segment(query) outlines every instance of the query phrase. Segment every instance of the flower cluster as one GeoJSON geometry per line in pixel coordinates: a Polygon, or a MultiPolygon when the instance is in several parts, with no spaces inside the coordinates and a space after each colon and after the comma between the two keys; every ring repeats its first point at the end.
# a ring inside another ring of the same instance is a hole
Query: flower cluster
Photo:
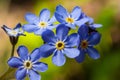
{"type": "MultiPolygon", "coordinates": [[[[17,39],[20,35],[24,35],[24,31],[31,33],[32,31],[35,35],[40,36],[42,36],[42,38],[45,43],[38,48],[34,49],[31,54],[27,54],[29,53],[26,47],[24,46],[20,46],[17,51],[19,57],[11,57],[8,61],[8,65],[15,68],[19,68],[18,69],[16,73],[16,79],[19,80],[23,80],[27,74],[29,76],[30,80],[40,80],[40,76],[38,72],[39,71],[43,72],[47,70],[48,67],[47,64],[40,62],[39,61],[40,58],[44,58],[48,57],[52,55],[52,62],[57,66],[62,66],[64,65],[66,61],[66,57],[75,59],[78,63],[83,62],[86,54],[93,59],[97,59],[101,56],[100,55],[96,49],[93,47],[96,45],[100,42],[101,36],[99,32],[95,29],[103,26],[100,24],[95,24],[93,19],[85,14],[80,7],[76,6],[72,11],[70,14],[63,6],[59,5],[56,8],[56,10],[53,16],[50,19],[50,12],[48,9],[44,9],[40,12],[39,17],[34,14],[30,13],[25,14],[25,18],[28,23],[29,24],[24,24],[21,28],[21,25],[19,24],[13,29],[8,28],[5,26],[2,27],[5,31],[10,37],[17,37],[17,39]],[[73,33],[69,34],[69,31],[73,29],[76,30],[76,33],[73,33]],[[52,29],[56,28],[56,32],[53,32],[52,29]],[[59,24],[55,24],[58,20],[59,24]]],[[[16,40],[11,40],[12,43],[16,42],[16,40]]]]}

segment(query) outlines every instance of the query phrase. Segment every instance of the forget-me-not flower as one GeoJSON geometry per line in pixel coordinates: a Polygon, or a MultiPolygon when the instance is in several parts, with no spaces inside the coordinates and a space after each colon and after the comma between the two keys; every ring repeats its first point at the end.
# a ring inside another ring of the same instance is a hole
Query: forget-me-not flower
{"type": "Polygon", "coordinates": [[[28,32],[33,32],[38,35],[41,35],[46,29],[50,29],[50,30],[56,27],[56,26],[52,24],[56,21],[56,20],[54,16],[50,19],[50,11],[48,9],[43,9],[40,13],[38,18],[35,14],[29,13],[28,12],[25,16],[25,18],[28,23],[29,24],[25,24],[23,27],[24,30],[28,32]]]}
{"type": "Polygon", "coordinates": [[[87,17],[84,17],[80,18],[81,14],[82,16],[82,11],[80,7],[76,6],[71,13],[67,13],[69,12],[63,7],[64,6],[58,5],[56,8],[55,16],[58,21],[63,24],[64,24],[69,27],[73,29],[75,29],[76,26],[80,27],[80,26],[84,24],[88,21],[87,17]]]}
{"type": "Polygon", "coordinates": [[[22,27],[20,23],[18,23],[15,28],[12,29],[7,27],[8,26],[3,25],[2,29],[6,32],[10,39],[10,41],[12,45],[16,45],[16,44],[18,41],[18,39],[20,35],[24,35],[25,37],[24,30],[23,31],[22,27]]]}
{"type": "Polygon", "coordinates": [[[40,80],[41,78],[38,72],[36,71],[40,71],[43,72],[47,70],[48,68],[47,64],[40,62],[38,62],[41,56],[39,49],[35,48],[37,49],[33,50],[31,54],[27,54],[29,53],[27,48],[24,46],[20,46],[17,51],[18,52],[18,56],[20,57],[13,57],[8,60],[9,67],[10,66],[14,68],[18,68],[18,70],[16,72],[16,79],[19,80],[24,80],[24,78],[28,75],[30,79],[31,80],[40,80]]]}
{"type": "Polygon", "coordinates": [[[85,25],[84,25],[79,28],[78,33],[80,36],[80,40],[79,47],[78,47],[81,53],[80,54],[77,58],[76,56],[76,61],[78,62],[82,62],[84,60],[86,52],[91,58],[95,59],[97,59],[101,56],[100,55],[96,49],[93,47],[96,45],[100,42],[101,36],[98,32],[87,33],[90,32],[88,30],[89,28],[85,25]]]}
{"type": "Polygon", "coordinates": [[[24,30],[23,32],[22,27],[20,23],[18,23],[15,28],[12,29],[7,27],[8,26],[3,25],[2,29],[10,36],[15,37],[17,37],[21,35],[25,35],[23,34],[24,30]]]}
{"type": "Polygon", "coordinates": [[[55,65],[60,66],[64,65],[64,64],[66,61],[66,59],[64,55],[65,55],[70,58],[74,58],[78,56],[80,53],[80,52],[77,48],[77,47],[79,40],[79,35],[76,33],[70,34],[72,35],[67,36],[69,31],[68,26],[67,28],[64,24],[60,24],[60,26],[59,24],[56,30],[56,35],[54,35],[53,31],[49,30],[45,31],[42,35],[43,40],[47,43],[45,44],[44,45],[40,47],[40,52],[41,52],[43,57],[47,57],[51,55],[53,53],[52,61],[55,65]]]}

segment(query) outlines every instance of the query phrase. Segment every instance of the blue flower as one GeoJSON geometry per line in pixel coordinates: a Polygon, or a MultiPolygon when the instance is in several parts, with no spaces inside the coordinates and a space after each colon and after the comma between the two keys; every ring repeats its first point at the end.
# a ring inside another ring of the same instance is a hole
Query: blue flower
{"type": "Polygon", "coordinates": [[[38,35],[41,35],[43,31],[44,32],[46,29],[50,29],[50,30],[56,27],[57,26],[53,25],[53,22],[57,21],[56,20],[54,16],[50,19],[50,11],[47,9],[43,9],[40,13],[39,17],[38,17],[35,15],[31,13],[27,13],[25,17],[25,18],[28,23],[29,24],[25,24],[23,27],[24,30],[28,32],[33,32],[38,35]]]}
{"type": "Polygon", "coordinates": [[[96,59],[97,59],[101,56],[100,55],[96,49],[93,47],[96,45],[100,42],[101,35],[97,32],[88,33],[88,27],[85,25],[84,25],[80,27],[78,31],[78,33],[80,36],[80,40],[79,47],[78,47],[81,53],[77,58],[76,56],[76,61],[78,62],[82,62],[84,60],[86,52],[91,58],[96,59]]]}
{"type": "Polygon", "coordinates": [[[79,27],[88,21],[87,17],[83,18],[85,17],[81,18],[80,17],[82,14],[81,8],[77,6],[75,7],[71,13],[66,12],[68,11],[63,7],[64,6],[58,5],[56,8],[55,16],[56,18],[60,23],[64,24],[69,27],[73,29],[75,29],[75,26],[78,26],[79,27]]]}
{"type": "Polygon", "coordinates": [[[30,79],[31,80],[40,80],[41,78],[38,72],[36,71],[40,71],[43,72],[47,70],[48,68],[47,64],[40,62],[38,62],[38,61],[41,56],[39,49],[37,49],[33,50],[31,54],[28,54],[28,49],[24,46],[20,46],[17,51],[18,52],[18,56],[20,57],[13,57],[8,60],[9,67],[10,66],[15,68],[19,68],[18,69],[16,72],[16,79],[19,80],[23,80],[25,77],[26,76],[28,75],[30,79]]]}
{"type": "Polygon", "coordinates": [[[52,61],[55,65],[60,66],[64,65],[66,61],[66,59],[64,55],[65,55],[70,58],[74,58],[78,56],[80,53],[80,51],[76,48],[79,41],[79,35],[76,33],[70,34],[72,35],[67,36],[69,31],[68,26],[67,28],[64,24],[60,24],[60,26],[59,24],[56,30],[56,35],[54,35],[54,33],[50,30],[45,31],[42,35],[43,40],[47,43],[45,44],[44,45],[40,47],[40,51],[41,51],[43,57],[47,57],[51,55],[53,53],[52,61]]]}
{"type": "Polygon", "coordinates": [[[18,23],[15,28],[11,29],[4,25],[3,25],[2,29],[10,36],[13,37],[17,37],[21,35],[25,35],[23,34],[24,32],[21,27],[22,27],[20,23],[18,23]]]}
{"type": "Polygon", "coordinates": [[[7,27],[8,26],[3,25],[2,29],[9,35],[9,38],[12,45],[16,45],[16,44],[18,41],[19,36],[21,35],[25,36],[24,32],[20,23],[18,23],[15,28],[12,29],[7,27]]]}

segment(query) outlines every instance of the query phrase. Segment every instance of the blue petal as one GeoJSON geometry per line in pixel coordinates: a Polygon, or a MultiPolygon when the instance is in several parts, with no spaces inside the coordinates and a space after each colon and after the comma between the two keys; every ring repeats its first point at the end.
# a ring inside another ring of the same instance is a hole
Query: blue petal
{"type": "Polygon", "coordinates": [[[13,57],[8,60],[8,65],[12,67],[17,68],[23,65],[23,63],[20,59],[16,57],[13,57]]]}
{"type": "Polygon", "coordinates": [[[47,22],[49,20],[50,16],[50,11],[48,9],[44,9],[40,12],[39,19],[40,17],[40,21],[44,21],[47,22]]]}
{"type": "Polygon", "coordinates": [[[2,29],[7,33],[11,31],[13,29],[8,28],[7,26],[3,25],[2,29]]]}
{"type": "Polygon", "coordinates": [[[76,48],[64,48],[64,54],[66,54],[66,56],[70,58],[74,58],[78,56],[80,53],[80,51],[76,48]]]}
{"type": "Polygon", "coordinates": [[[88,22],[88,18],[83,18],[77,21],[75,21],[75,24],[79,27],[80,27],[87,22],[88,22]]]}
{"type": "Polygon", "coordinates": [[[38,26],[31,24],[26,24],[24,25],[23,26],[23,30],[27,31],[28,32],[33,32],[38,29],[38,26]]]}
{"type": "Polygon", "coordinates": [[[71,29],[76,29],[76,28],[75,24],[68,23],[64,24],[68,27],[73,28],[71,29]]]}
{"type": "Polygon", "coordinates": [[[38,62],[33,65],[33,69],[36,71],[44,72],[48,69],[48,65],[47,64],[40,62],[38,62]]]}
{"type": "Polygon", "coordinates": [[[40,35],[45,31],[47,30],[43,28],[40,28],[36,30],[33,32],[37,35],[40,35]]]}
{"type": "Polygon", "coordinates": [[[40,51],[37,47],[36,49],[34,49],[30,55],[31,61],[33,62],[39,60],[41,56],[40,51]]]}
{"type": "Polygon", "coordinates": [[[49,30],[47,30],[42,33],[42,38],[45,42],[49,43],[50,42],[56,42],[56,39],[54,34],[53,31],[49,30]]]}
{"type": "Polygon", "coordinates": [[[19,80],[23,80],[25,77],[27,72],[25,68],[19,68],[16,72],[16,79],[19,80]]]}
{"type": "Polygon", "coordinates": [[[19,46],[17,50],[17,52],[20,57],[20,58],[24,60],[28,58],[28,49],[24,46],[19,46]]]}
{"type": "Polygon", "coordinates": [[[71,14],[72,18],[74,18],[76,21],[81,15],[81,8],[77,6],[73,9],[73,10],[71,14]]]}
{"type": "Polygon", "coordinates": [[[96,49],[92,47],[88,47],[87,50],[88,54],[92,59],[96,59],[100,58],[100,55],[96,49]]]}
{"type": "Polygon", "coordinates": [[[25,16],[25,19],[31,24],[38,24],[39,23],[39,19],[36,15],[31,13],[27,13],[25,16]]]}
{"type": "Polygon", "coordinates": [[[56,8],[56,12],[61,15],[62,15],[64,19],[67,17],[68,17],[68,13],[64,7],[60,5],[59,4],[56,8]]]}
{"type": "Polygon", "coordinates": [[[64,65],[66,61],[66,59],[64,55],[61,51],[56,51],[52,58],[52,61],[55,65],[60,66],[64,65]]]}
{"type": "Polygon", "coordinates": [[[79,34],[81,39],[86,39],[88,36],[88,27],[85,25],[83,25],[79,28],[78,33],[79,34]]]}
{"type": "Polygon", "coordinates": [[[75,58],[77,62],[81,63],[82,62],[84,61],[85,57],[85,52],[82,50],[80,50],[80,52],[79,56],[78,56],[75,58]]]}
{"type": "Polygon", "coordinates": [[[74,33],[69,36],[67,38],[65,42],[67,47],[71,47],[78,46],[79,45],[80,39],[79,35],[76,33],[74,33]]]}
{"type": "Polygon", "coordinates": [[[98,32],[93,32],[90,36],[88,40],[89,45],[96,45],[100,42],[101,36],[98,32]]]}
{"type": "Polygon", "coordinates": [[[65,19],[61,16],[63,15],[61,15],[56,12],[54,13],[56,14],[54,14],[58,22],[59,21],[61,23],[66,23],[65,19]]]}
{"type": "Polygon", "coordinates": [[[57,27],[57,25],[51,25],[47,27],[47,29],[52,30],[52,29],[57,27]]]}
{"type": "Polygon", "coordinates": [[[48,44],[45,44],[43,45],[39,48],[41,53],[42,58],[43,57],[47,57],[51,55],[55,49],[55,46],[52,46],[48,44]]]}
{"type": "Polygon", "coordinates": [[[14,29],[14,30],[17,29],[21,28],[22,26],[19,22],[14,29]]]}
{"type": "Polygon", "coordinates": [[[41,80],[41,77],[38,72],[34,71],[35,70],[30,70],[29,72],[29,76],[30,80],[41,80]]]}
{"type": "Polygon", "coordinates": [[[66,38],[69,31],[68,27],[63,24],[61,24],[57,27],[56,32],[57,37],[61,40],[64,40],[66,38]]]}
{"type": "Polygon", "coordinates": [[[93,24],[94,23],[94,19],[88,16],[87,15],[88,21],[89,24],[93,24]]]}
{"type": "Polygon", "coordinates": [[[92,27],[97,28],[99,28],[103,26],[100,24],[93,24],[92,27]]]}
{"type": "Polygon", "coordinates": [[[52,24],[57,21],[54,15],[48,22],[48,24],[52,24]]]}

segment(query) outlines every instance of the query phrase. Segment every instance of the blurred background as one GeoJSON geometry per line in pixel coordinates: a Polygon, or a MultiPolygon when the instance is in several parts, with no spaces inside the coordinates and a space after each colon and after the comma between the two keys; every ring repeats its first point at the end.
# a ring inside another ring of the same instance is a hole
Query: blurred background
{"type": "MultiPolygon", "coordinates": [[[[42,59],[42,62],[46,62],[49,66],[48,70],[45,72],[41,72],[42,80],[120,80],[120,0],[0,0],[0,26],[5,25],[12,28],[16,26],[17,22],[23,24],[27,23],[24,18],[24,17],[27,12],[31,12],[39,16],[39,12],[44,8],[48,8],[51,12],[51,16],[53,15],[55,10],[56,6],[60,4],[65,7],[68,11],[72,11],[72,9],[76,6],[80,6],[85,13],[89,16],[95,19],[95,23],[99,23],[103,25],[103,27],[96,30],[98,30],[102,35],[101,43],[96,46],[101,56],[99,60],[94,60],[90,58],[86,55],[86,60],[82,63],[78,63],[73,59],[67,59],[67,61],[65,65],[61,67],[58,67],[53,64],[51,60],[51,57],[44,59],[42,59]]],[[[8,69],[7,60],[9,59],[11,51],[11,44],[10,44],[8,35],[1,29],[0,30],[0,76],[4,74],[4,72],[8,69]]],[[[32,33],[25,33],[27,37],[21,36],[19,39],[19,41],[16,47],[17,50],[17,46],[23,45],[27,46],[30,52],[35,48],[41,47],[39,46],[43,44],[43,42],[40,36],[37,36],[32,33]]],[[[16,49],[15,51],[15,56],[17,56],[16,54],[16,49]]],[[[14,73],[10,75],[14,76],[14,73]]],[[[10,80],[10,78],[6,79],[10,80]]],[[[15,80],[14,78],[11,80],[15,80]]],[[[28,78],[25,79],[28,80],[28,78]]]]}

